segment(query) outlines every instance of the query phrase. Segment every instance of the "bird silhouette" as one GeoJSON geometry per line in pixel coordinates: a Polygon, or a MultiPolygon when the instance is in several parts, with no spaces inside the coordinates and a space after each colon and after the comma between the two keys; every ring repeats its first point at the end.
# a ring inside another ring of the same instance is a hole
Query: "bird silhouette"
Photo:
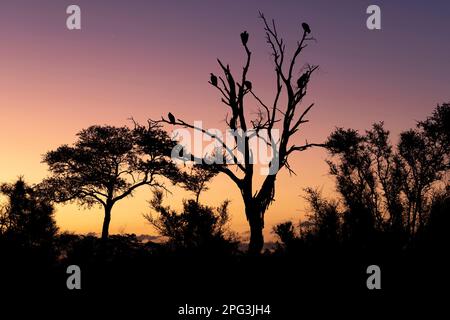
{"type": "Polygon", "coordinates": [[[176,119],[173,114],[169,112],[168,115],[169,121],[171,124],[175,124],[176,119]]]}
{"type": "Polygon", "coordinates": [[[247,31],[245,31],[240,34],[241,40],[243,45],[246,46],[247,43],[249,38],[249,33],[248,35],[247,31]]]}
{"type": "Polygon", "coordinates": [[[307,34],[311,33],[311,31],[310,26],[306,23],[302,23],[302,27],[305,33],[307,34]]]}
{"type": "Polygon", "coordinates": [[[244,82],[245,89],[246,87],[248,90],[252,90],[252,84],[251,82],[247,80],[247,81],[244,82]]]}
{"type": "Polygon", "coordinates": [[[305,71],[305,73],[301,75],[301,77],[297,80],[297,84],[298,88],[302,88],[305,87],[308,80],[308,75],[305,71]]]}
{"type": "Polygon", "coordinates": [[[217,76],[215,76],[212,72],[210,75],[210,81],[213,86],[217,86],[218,84],[218,80],[217,76]]]}

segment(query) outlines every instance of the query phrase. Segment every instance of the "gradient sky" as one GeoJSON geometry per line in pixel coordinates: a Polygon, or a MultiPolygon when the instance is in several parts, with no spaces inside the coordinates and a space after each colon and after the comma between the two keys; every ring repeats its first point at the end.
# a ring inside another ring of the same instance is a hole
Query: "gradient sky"
{"type": "MultiPolygon", "coordinates": [[[[207,83],[210,72],[218,73],[217,56],[239,71],[245,57],[238,34],[246,29],[250,34],[249,46],[253,53],[253,63],[249,76],[256,90],[263,98],[271,98],[274,86],[273,66],[257,11],[275,19],[290,51],[300,34],[300,23],[309,22],[317,42],[308,47],[299,62],[300,67],[305,63],[320,64],[320,71],[313,77],[305,104],[314,101],[316,105],[309,115],[310,122],[300,132],[297,139],[320,142],[337,126],[367,129],[373,122],[383,120],[394,136],[429,115],[436,104],[450,100],[450,1],[261,1],[208,1],[204,0],[122,1],[99,0],[49,1],[1,1],[0,8],[0,182],[12,182],[21,174],[31,183],[37,183],[48,174],[40,159],[45,152],[65,143],[72,143],[78,130],[93,124],[126,125],[130,116],[142,122],[149,118],[158,118],[169,110],[186,120],[203,120],[205,127],[223,128],[226,110],[220,103],[218,93],[207,83]],[[66,6],[77,3],[82,9],[82,31],[66,30],[66,6]],[[371,4],[379,4],[382,14],[382,31],[369,31],[366,27],[366,7],[371,4]]],[[[293,157],[291,163],[297,173],[293,178],[283,171],[277,180],[276,201],[266,215],[266,236],[270,235],[273,224],[290,219],[299,220],[305,211],[305,205],[301,197],[303,187],[316,186],[330,193],[334,188],[332,179],[328,177],[324,151],[314,150],[293,157]]],[[[148,211],[149,190],[142,189],[133,198],[120,202],[113,210],[111,232],[130,232],[150,234],[154,232],[141,216],[148,211]]],[[[84,233],[101,231],[102,217],[100,209],[79,210],[75,205],[58,206],[56,217],[60,229],[84,233]]],[[[202,195],[204,202],[216,206],[225,196],[232,200],[233,230],[245,232],[247,227],[238,190],[224,177],[219,176],[211,185],[211,190],[202,195]]],[[[173,187],[174,195],[167,198],[166,203],[179,207],[186,194],[173,187]]]]}

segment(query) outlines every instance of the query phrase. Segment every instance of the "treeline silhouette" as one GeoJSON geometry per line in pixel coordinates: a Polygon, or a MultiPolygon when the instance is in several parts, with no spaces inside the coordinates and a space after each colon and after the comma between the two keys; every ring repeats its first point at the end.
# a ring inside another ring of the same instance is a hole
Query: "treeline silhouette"
{"type": "Polygon", "coordinates": [[[275,232],[281,240],[280,249],[291,251],[298,247],[336,248],[341,247],[358,248],[363,250],[375,248],[391,251],[406,250],[425,246],[440,250],[449,246],[449,238],[443,228],[450,222],[449,199],[450,186],[448,178],[450,146],[449,142],[450,120],[449,104],[439,105],[430,118],[417,124],[417,128],[402,132],[396,146],[391,145],[389,132],[384,127],[382,122],[374,124],[371,129],[362,134],[352,129],[346,130],[339,128],[330,135],[326,144],[331,156],[327,161],[331,174],[335,179],[339,199],[328,199],[322,196],[319,190],[310,188],[305,190],[311,213],[308,218],[295,228],[291,221],[275,227],[275,232]]]}
{"type": "MultiPolygon", "coordinates": [[[[336,180],[336,196],[327,198],[318,189],[308,188],[304,192],[310,210],[304,220],[281,223],[273,228],[278,242],[273,250],[266,249],[260,256],[248,255],[238,236],[230,230],[228,200],[215,208],[201,204],[200,195],[217,172],[210,172],[204,165],[180,171],[173,166],[166,168],[168,151],[164,141],[173,147],[160,128],[135,127],[146,134],[137,139],[134,132],[125,130],[127,137],[135,141],[129,144],[125,140],[115,141],[120,150],[103,148],[92,156],[82,144],[93,141],[83,140],[73,149],[63,147],[67,163],[95,161],[88,176],[72,175],[72,185],[55,191],[55,180],[31,186],[20,177],[15,183],[1,185],[0,190],[4,198],[0,211],[0,248],[2,285],[9,290],[44,290],[69,293],[66,287],[66,267],[75,263],[82,269],[82,293],[103,292],[107,289],[140,288],[156,299],[170,295],[170,302],[183,302],[194,287],[203,291],[199,297],[229,301],[228,288],[234,297],[268,300],[271,294],[289,300],[286,291],[289,287],[302,287],[313,297],[328,290],[365,290],[366,266],[376,264],[389,271],[383,275],[384,288],[395,290],[430,287],[444,274],[450,240],[448,229],[450,192],[448,180],[450,141],[450,104],[445,103],[438,106],[430,117],[418,123],[416,128],[402,132],[395,146],[382,123],[377,123],[368,131],[361,133],[355,130],[338,128],[329,137],[326,144],[330,156],[328,162],[330,173],[336,180]],[[136,174],[136,180],[143,184],[164,185],[152,176],[163,173],[172,177],[172,182],[194,193],[194,198],[185,200],[180,213],[163,204],[162,188],[154,188],[149,213],[144,217],[165,241],[160,242],[144,241],[134,234],[103,236],[81,235],[58,231],[54,218],[55,199],[70,198],[89,204],[102,194],[104,184],[107,191],[105,203],[126,193],[134,186],[122,181],[119,174],[109,177],[102,175],[96,165],[116,166],[119,160],[126,162],[127,174],[136,174]],[[153,150],[155,162],[141,162],[131,150],[147,148],[152,144],[140,144],[142,138],[163,143],[153,150]],[[83,190],[83,182],[76,179],[97,179],[98,190],[83,190]],[[142,171],[149,174],[145,177],[137,178],[142,171]]],[[[91,127],[82,134],[91,134],[96,131],[95,144],[108,142],[108,132],[119,132],[114,128],[91,127]]],[[[58,155],[54,153],[45,157],[54,164],[58,155]]],[[[62,176],[66,167],[51,168],[62,176]]],[[[85,172],[73,165],[72,172],[85,172]]]]}

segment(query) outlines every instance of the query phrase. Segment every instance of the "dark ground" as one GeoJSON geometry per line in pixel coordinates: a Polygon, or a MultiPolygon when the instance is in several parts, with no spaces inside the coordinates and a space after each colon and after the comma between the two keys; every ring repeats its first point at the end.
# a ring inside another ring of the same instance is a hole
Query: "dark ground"
{"type": "Polygon", "coordinates": [[[132,261],[97,262],[80,265],[82,272],[82,290],[68,290],[66,286],[66,267],[62,265],[51,268],[42,268],[37,264],[29,264],[25,261],[3,262],[2,309],[9,309],[18,314],[31,312],[35,316],[40,315],[65,319],[64,315],[90,318],[97,313],[101,317],[122,315],[129,319],[207,319],[203,316],[177,316],[178,308],[187,304],[194,306],[210,306],[221,310],[223,304],[270,304],[271,315],[254,316],[222,315],[218,312],[208,319],[293,319],[333,317],[354,315],[361,319],[375,316],[384,318],[398,315],[402,319],[421,310],[430,315],[440,309],[445,310],[448,299],[448,283],[449,265],[444,256],[429,252],[417,252],[413,255],[403,255],[369,254],[356,257],[348,253],[320,255],[316,254],[297,259],[287,257],[263,256],[258,258],[238,257],[215,259],[180,257],[150,258],[132,261]],[[366,286],[366,267],[375,263],[381,267],[381,290],[368,290],[366,286]]]}

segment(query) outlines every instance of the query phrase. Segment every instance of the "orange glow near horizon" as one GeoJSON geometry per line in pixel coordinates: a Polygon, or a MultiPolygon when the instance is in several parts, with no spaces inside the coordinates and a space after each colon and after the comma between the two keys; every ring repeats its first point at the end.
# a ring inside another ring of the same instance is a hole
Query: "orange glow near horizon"
{"type": "MultiPolygon", "coordinates": [[[[430,24],[426,30],[413,30],[397,21],[398,15],[405,14],[401,7],[386,5],[382,32],[370,32],[364,28],[364,9],[360,4],[332,10],[319,1],[316,5],[287,3],[280,7],[269,1],[250,1],[239,9],[235,3],[226,8],[221,4],[197,4],[172,6],[158,0],[150,5],[142,1],[124,6],[84,1],[78,1],[84,15],[83,30],[76,32],[65,30],[65,5],[43,1],[39,8],[27,4],[7,5],[0,13],[0,41],[2,45],[0,56],[0,105],[1,115],[0,138],[0,182],[12,182],[22,174],[29,183],[37,183],[47,175],[46,166],[41,163],[43,154],[63,144],[73,143],[79,130],[94,124],[128,125],[130,116],[141,122],[172,112],[187,121],[202,120],[205,126],[223,129],[227,108],[220,103],[220,95],[207,83],[210,72],[220,73],[215,58],[220,57],[236,71],[240,71],[244,56],[238,35],[244,29],[249,31],[253,62],[249,76],[255,89],[265,99],[270,100],[275,85],[273,67],[257,12],[262,11],[279,21],[279,28],[291,50],[298,33],[299,21],[309,21],[318,42],[307,48],[299,66],[307,62],[320,65],[320,70],[312,79],[308,96],[303,106],[315,101],[315,106],[309,115],[309,121],[298,133],[295,141],[323,142],[334,127],[350,127],[360,130],[368,129],[373,122],[384,120],[394,139],[401,130],[414,126],[415,122],[428,116],[436,105],[449,99],[450,73],[448,34],[445,30],[445,16],[440,12],[427,10],[417,5],[407,18],[413,19],[421,13],[430,24]],[[234,25],[222,28],[231,18],[234,25]],[[427,37],[430,30],[442,30],[427,37]],[[334,11],[334,18],[325,14],[334,11]],[[219,26],[215,34],[212,25],[219,26]],[[420,45],[409,45],[420,40],[420,45]]],[[[270,239],[273,225],[288,220],[299,221],[305,213],[305,203],[302,198],[303,187],[321,187],[325,194],[333,194],[334,182],[328,175],[325,151],[315,149],[294,155],[290,163],[298,175],[290,176],[285,170],[277,177],[276,200],[266,214],[265,238],[270,239]]],[[[155,234],[142,215],[149,212],[148,201],[151,197],[149,189],[142,188],[134,196],[118,203],[113,210],[111,233],[155,234]]],[[[226,198],[231,199],[232,229],[244,234],[248,229],[239,192],[227,177],[220,175],[210,185],[210,190],[200,196],[203,203],[216,207],[226,198]]],[[[81,233],[100,232],[103,217],[100,209],[83,210],[74,205],[57,206],[56,219],[61,230],[81,233]]],[[[164,202],[178,209],[189,194],[176,187],[171,187],[172,192],[164,202]]],[[[254,111],[257,103],[249,98],[248,107],[254,111]]]]}

